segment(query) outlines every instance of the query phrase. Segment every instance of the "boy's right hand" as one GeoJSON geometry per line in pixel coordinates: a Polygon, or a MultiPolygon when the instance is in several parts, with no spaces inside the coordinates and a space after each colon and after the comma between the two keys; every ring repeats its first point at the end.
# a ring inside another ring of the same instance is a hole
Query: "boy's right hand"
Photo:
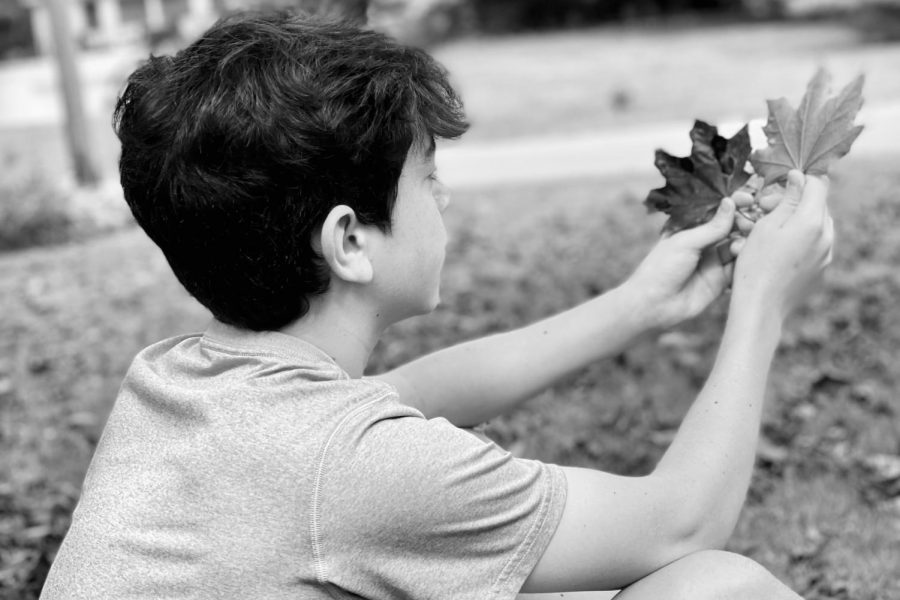
{"type": "Polygon", "coordinates": [[[807,297],[821,277],[825,268],[831,261],[834,232],[833,223],[826,204],[828,185],[826,180],[814,177],[806,177],[797,170],[790,172],[784,195],[777,207],[755,224],[738,256],[732,287],[732,310],[761,310],[782,320],[807,297]]]}

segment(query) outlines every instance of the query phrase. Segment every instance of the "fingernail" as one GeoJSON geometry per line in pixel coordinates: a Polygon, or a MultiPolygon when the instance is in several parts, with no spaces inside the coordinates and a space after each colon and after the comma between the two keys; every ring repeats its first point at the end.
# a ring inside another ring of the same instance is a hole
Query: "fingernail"
{"type": "Polygon", "coordinates": [[[801,171],[797,170],[791,170],[788,174],[787,183],[791,185],[798,187],[802,187],[805,183],[805,175],[801,171]]]}

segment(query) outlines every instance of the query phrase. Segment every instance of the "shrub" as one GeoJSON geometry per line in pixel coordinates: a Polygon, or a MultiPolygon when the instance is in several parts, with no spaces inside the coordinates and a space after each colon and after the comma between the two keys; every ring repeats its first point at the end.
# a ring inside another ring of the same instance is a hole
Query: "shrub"
{"type": "Polygon", "coordinates": [[[0,183],[0,252],[65,243],[85,239],[133,225],[134,221],[122,196],[121,188],[117,181],[109,179],[90,187],[78,187],[66,178],[53,181],[15,156],[0,157],[0,171],[4,176],[0,183]]]}
{"type": "Polygon", "coordinates": [[[851,21],[860,32],[864,40],[874,43],[888,43],[900,40],[900,4],[897,0],[891,1],[873,2],[859,8],[853,13],[851,21]]]}
{"type": "Polygon", "coordinates": [[[0,252],[35,246],[61,243],[70,239],[73,229],[73,221],[68,209],[65,195],[60,188],[51,184],[33,170],[20,168],[15,157],[7,156],[2,162],[3,179],[0,183],[0,252]]]}
{"type": "Polygon", "coordinates": [[[539,0],[467,0],[475,14],[477,26],[481,31],[496,32],[574,27],[611,20],[677,15],[683,13],[718,11],[747,12],[761,3],[771,5],[775,0],[641,0],[637,1],[619,0],[558,0],[552,3],[539,0]]]}

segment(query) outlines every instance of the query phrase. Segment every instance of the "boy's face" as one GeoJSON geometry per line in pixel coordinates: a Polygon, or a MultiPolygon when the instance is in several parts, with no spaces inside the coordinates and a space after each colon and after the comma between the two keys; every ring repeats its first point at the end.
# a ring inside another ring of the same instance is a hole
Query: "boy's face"
{"type": "Polygon", "coordinates": [[[389,323],[432,311],[439,303],[439,286],[447,239],[442,214],[448,205],[450,197],[449,189],[437,179],[434,161],[435,149],[433,139],[426,143],[416,143],[409,151],[398,182],[398,192],[392,215],[392,231],[383,240],[384,244],[375,267],[375,277],[380,289],[386,296],[387,314],[382,315],[389,323]]]}

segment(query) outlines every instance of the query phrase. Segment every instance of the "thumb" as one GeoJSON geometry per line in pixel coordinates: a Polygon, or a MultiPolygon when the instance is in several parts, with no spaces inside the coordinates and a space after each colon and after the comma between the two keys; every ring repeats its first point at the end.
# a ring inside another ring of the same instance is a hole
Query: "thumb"
{"type": "Polygon", "coordinates": [[[721,202],[713,218],[708,222],[678,233],[676,235],[684,245],[699,251],[725,238],[731,231],[733,227],[735,211],[735,204],[731,198],[726,197],[721,202]]]}
{"type": "Polygon", "coordinates": [[[779,220],[784,221],[795,212],[802,198],[806,179],[804,175],[800,170],[790,170],[787,176],[787,181],[785,191],[779,203],[772,212],[779,220]]]}

